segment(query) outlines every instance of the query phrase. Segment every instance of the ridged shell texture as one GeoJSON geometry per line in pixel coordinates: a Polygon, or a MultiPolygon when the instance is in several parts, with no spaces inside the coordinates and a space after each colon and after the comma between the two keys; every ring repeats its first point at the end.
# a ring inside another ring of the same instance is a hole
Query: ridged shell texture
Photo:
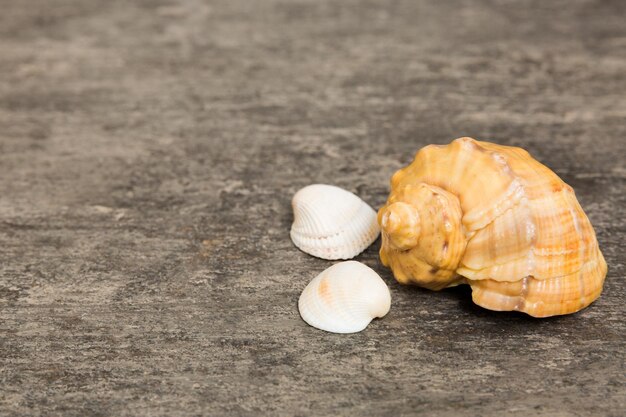
{"type": "Polygon", "coordinates": [[[291,229],[290,235],[293,242],[299,249],[311,255],[327,260],[350,259],[362,252],[375,241],[380,232],[376,217],[376,212],[366,203],[354,194],[335,186],[320,184],[315,184],[303,188],[296,193],[292,200],[294,219],[291,229]]]}
{"type": "Polygon", "coordinates": [[[319,329],[335,333],[351,333],[358,332],[366,328],[373,318],[386,316],[390,308],[391,296],[387,286],[377,273],[364,264],[354,261],[347,261],[333,265],[314,278],[303,291],[299,299],[298,305],[301,317],[310,325],[319,329]]]}

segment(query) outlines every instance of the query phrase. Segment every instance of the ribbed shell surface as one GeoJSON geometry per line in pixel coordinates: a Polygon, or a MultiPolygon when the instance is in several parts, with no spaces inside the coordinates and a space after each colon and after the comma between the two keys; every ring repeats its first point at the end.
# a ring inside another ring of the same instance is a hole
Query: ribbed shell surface
{"type": "Polygon", "coordinates": [[[292,202],[294,217],[290,235],[295,245],[303,251],[317,257],[331,260],[352,258],[360,253],[373,243],[378,236],[380,231],[376,218],[376,213],[370,206],[357,196],[341,188],[329,185],[315,184],[303,188],[294,195],[292,202]]]}
{"type": "Polygon", "coordinates": [[[298,305],[301,316],[309,325],[332,333],[351,333],[358,332],[366,328],[373,318],[382,317],[387,314],[390,308],[391,299],[388,287],[376,272],[364,264],[354,261],[347,261],[333,265],[314,278],[306,287],[300,296],[298,305]]]}

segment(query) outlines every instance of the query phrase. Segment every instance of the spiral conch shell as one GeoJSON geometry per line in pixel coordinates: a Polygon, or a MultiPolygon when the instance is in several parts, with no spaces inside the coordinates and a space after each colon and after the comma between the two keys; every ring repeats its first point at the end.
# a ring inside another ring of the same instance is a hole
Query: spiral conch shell
{"type": "Polygon", "coordinates": [[[372,319],[385,316],[390,309],[391,297],[387,286],[377,273],[364,264],[354,261],[346,261],[331,266],[312,280],[303,291],[299,299],[298,305],[301,316],[309,325],[332,333],[354,333],[365,329],[372,319]]]}
{"type": "Polygon", "coordinates": [[[380,232],[375,211],[366,203],[354,194],[335,186],[320,184],[314,184],[303,188],[296,193],[292,200],[294,219],[290,234],[292,240],[297,247],[308,254],[324,259],[332,260],[343,259],[351,259],[363,251],[375,241],[380,232]]]}
{"type": "Polygon", "coordinates": [[[392,190],[387,202],[377,213],[382,230],[382,244],[380,255],[383,264],[390,266],[397,280],[402,283],[412,283],[436,290],[464,283],[471,285],[473,302],[488,309],[501,311],[514,310],[541,317],[573,313],[589,305],[600,296],[607,268],[592,227],[576,198],[573,189],[562,181],[554,172],[534,159],[523,149],[476,141],[470,138],[460,138],[445,146],[429,145],[420,150],[411,164],[395,173],[391,181],[392,190]]]}

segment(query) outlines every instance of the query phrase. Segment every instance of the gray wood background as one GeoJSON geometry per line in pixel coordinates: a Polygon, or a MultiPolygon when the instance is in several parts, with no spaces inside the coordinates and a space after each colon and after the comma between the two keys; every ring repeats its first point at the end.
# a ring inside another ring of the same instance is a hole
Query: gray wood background
{"type": "Polygon", "coordinates": [[[626,3],[622,1],[246,1],[192,1],[0,0],[0,416],[384,415],[473,416],[623,416],[626,409],[625,275],[626,135],[626,3]],[[333,263],[302,254],[289,242],[290,198],[299,187],[316,182],[336,184],[358,194],[377,209],[385,201],[392,172],[409,162],[420,147],[465,136],[524,147],[573,186],[594,227],[610,268],[603,296],[589,308],[572,316],[538,320],[519,314],[489,312],[473,305],[467,287],[437,293],[398,285],[377,258],[379,241],[357,258],[379,272],[392,291],[392,312],[357,335],[333,335],[308,327],[297,315],[297,297],[312,277],[333,263]]]}

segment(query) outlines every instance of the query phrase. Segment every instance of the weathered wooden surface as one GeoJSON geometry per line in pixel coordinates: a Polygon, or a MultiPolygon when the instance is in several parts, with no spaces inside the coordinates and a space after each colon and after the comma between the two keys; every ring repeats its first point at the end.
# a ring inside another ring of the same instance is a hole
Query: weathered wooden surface
{"type": "Polygon", "coordinates": [[[626,407],[624,239],[626,115],[626,3],[622,1],[246,1],[189,1],[0,0],[0,416],[236,415],[536,415],[555,416],[622,415],[626,407]],[[610,269],[603,296],[587,310],[571,316],[536,321],[521,314],[488,312],[472,305],[468,289],[433,292],[398,285],[377,259],[378,242],[357,259],[375,268],[390,286],[393,302],[390,314],[358,335],[332,335],[310,328],[300,319],[295,305],[300,292],[311,278],[332,263],[301,254],[289,241],[290,197],[299,187],[315,182],[332,183],[354,191],[376,208],[386,200],[390,175],[427,143],[443,143],[463,135],[524,147],[572,185],[594,225],[610,269]]]}

